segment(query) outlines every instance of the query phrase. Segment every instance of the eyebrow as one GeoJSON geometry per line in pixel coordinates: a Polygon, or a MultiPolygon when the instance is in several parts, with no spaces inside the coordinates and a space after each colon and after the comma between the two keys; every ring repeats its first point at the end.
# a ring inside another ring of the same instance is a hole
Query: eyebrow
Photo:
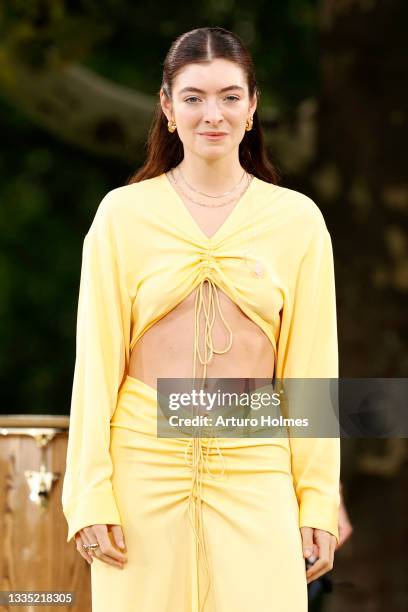
{"type": "MultiPolygon", "coordinates": [[[[196,87],[185,87],[179,91],[179,94],[181,94],[188,91],[203,94],[206,92],[196,87]]],[[[240,86],[236,85],[230,85],[219,90],[217,93],[222,93],[227,91],[234,90],[238,89],[244,92],[244,88],[240,86]]]]}

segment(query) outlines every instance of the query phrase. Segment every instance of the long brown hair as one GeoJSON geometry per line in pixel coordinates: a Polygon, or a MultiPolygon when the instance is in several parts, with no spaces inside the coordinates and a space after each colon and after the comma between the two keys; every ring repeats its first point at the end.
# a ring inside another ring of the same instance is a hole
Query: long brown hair
{"type": "MultiPolygon", "coordinates": [[[[235,34],[221,27],[203,27],[192,30],[181,35],[173,42],[164,61],[161,87],[167,97],[171,99],[174,79],[179,70],[190,63],[207,62],[217,58],[223,58],[236,63],[242,68],[246,76],[249,95],[251,100],[255,92],[259,100],[260,91],[257,85],[253,63],[250,54],[239,37],[235,34]]],[[[152,178],[166,172],[180,163],[184,156],[183,144],[176,131],[172,133],[168,132],[167,119],[158,101],[146,143],[147,157],[144,165],[129,178],[127,184],[139,182],[145,179],[152,178]]],[[[254,111],[252,129],[245,134],[239,146],[239,159],[242,166],[247,172],[269,183],[278,184],[280,176],[277,170],[268,158],[265,148],[263,135],[257,111],[254,111]]]]}

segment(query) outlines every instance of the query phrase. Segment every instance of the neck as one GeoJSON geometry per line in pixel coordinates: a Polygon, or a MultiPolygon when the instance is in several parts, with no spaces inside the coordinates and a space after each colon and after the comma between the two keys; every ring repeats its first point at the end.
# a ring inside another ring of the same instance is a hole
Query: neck
{"type": "Polygon", "coordinates": [[[233,163],[228,157],[222,159],[212,160],[207,160],[200,158],[193,158],[189,157],[182,160],[175,170],[180,169],[185,179],[196,189],[211,194],[221,193],[231,189],[241,180],[244,170],[237,158],[233,163]]]}

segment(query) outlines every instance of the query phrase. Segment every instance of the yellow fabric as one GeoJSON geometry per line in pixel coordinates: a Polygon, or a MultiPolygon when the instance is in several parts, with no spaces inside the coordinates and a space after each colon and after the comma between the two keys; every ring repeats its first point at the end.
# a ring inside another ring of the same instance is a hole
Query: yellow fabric
{"type": "Polygon", "coordinates": [[[126,567],[121,571],[95,558],[91,566],[92,592],[92,612],[108,612],[112,610],[154,612],[247,612],[251,610],[267,612],[307,611],[307,588],[298,519],[299,511],[291,474],[290,449],[287,439],[276,445],[274,440],[262,438],[219,438],[219,449],[212,439],[201,438],[202,452],[198,459],[200,477],[195,483],[191,508],[195,513],[192,530],[186,503],[192,492],[191,473],[192,447],[189,438],[157,437],[157,424],[170,433],[165,414],[157,412],[156,391],[141,380],[127,376],[119,391],[117,405],[111,423],[111,440],[110,451],[114,467],[112,481],[116,504],[120,513],[128,550],[126,567]],[[205,552],[195,532],[199,534],[205,544],[205,552]],[[203,503],[197,504],[199,493],[203,503]]]}
{"type": "MultiPolygon", "coordinates": [[[[113,466],[110,451],[110,423],[117,405],[118,393],[127,376],[130,351],[145,332],[197,288],[195,316],[195,347],[191,368],[195,370],[197,357],[206,364],[214,352],[229,350],[232,332],[225,347],[215,349],[211,337],[213,316],[222,317],[217,298],[217,287],[233,300],[265,333],[274,349],[276,378],[338,377],[338,359],[335,288],[331,239],[319,208],[310,198],[296,191],[267,183],[255,177],[227,219],[211,238],[205,236],[164,174],[110,191],[101,202],[84,241],[78,306],[76,358],[73,385],[66,471],[63,485],[62,504],[68,527],[68,542],[81,527],[97,523],[122,524],[112,485],[113,466]],[[206,314],[204,356],[198,353],[198,315],[202,307],[206,314]],[[206,281],[209,289],[207,304],[201,292],[206,281]]],[[[310,526],[326,530],[338,537],[337,523],[339,501],[340,439],[290,438],[291,471],[299,510],[299,526],[310,526]]],[[[190,516],[198,537],[201,529],[202,439],[192,439],[186,456],[193,473],[189,507],[190,516]]],[[[274,439],[274,444],[286,449],[287,440],[274,439]]]]}

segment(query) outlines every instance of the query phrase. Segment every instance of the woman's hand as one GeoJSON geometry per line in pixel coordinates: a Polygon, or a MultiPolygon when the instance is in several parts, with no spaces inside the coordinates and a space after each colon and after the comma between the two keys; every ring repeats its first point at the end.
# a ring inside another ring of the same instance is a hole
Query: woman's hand
{"type": "Polygon", "coordinates": [[[306,574],[308,584],[333,568],[334,560],[334,554],[337,542],[336,537],[329,532],[322,530],[309,527],[300,527],[302,538],[303,554],[305,558],[311,561],[317,559],[313,565],[307,569],[306,574]]]}
{"type": "Polygon", "coordinates": [[[78,531],[75,535],[76,546],[79,553],[91,564],[94,556],[100,560],[116,567],[123,569],[124,565],[127,561],[126,556],[121,552],[115,548],[115,545],[126,552],[126,548],[123,535],[122,527],[118,525],[95,524],[84,528],[78,531]],[[93,544],[97,542],[100,546],[93,550],[83,548],[82,544],[93,544]]]}
{"type": "Polygon", "coordinates": [[[339,541],[336,547],[336,550],[345,543],[346,540],[352,535],[353,531],[353,527],[350,521],[344,501],[342,490],[342,486],[340,486],[340,502],[338,522],[339,541]]]}

